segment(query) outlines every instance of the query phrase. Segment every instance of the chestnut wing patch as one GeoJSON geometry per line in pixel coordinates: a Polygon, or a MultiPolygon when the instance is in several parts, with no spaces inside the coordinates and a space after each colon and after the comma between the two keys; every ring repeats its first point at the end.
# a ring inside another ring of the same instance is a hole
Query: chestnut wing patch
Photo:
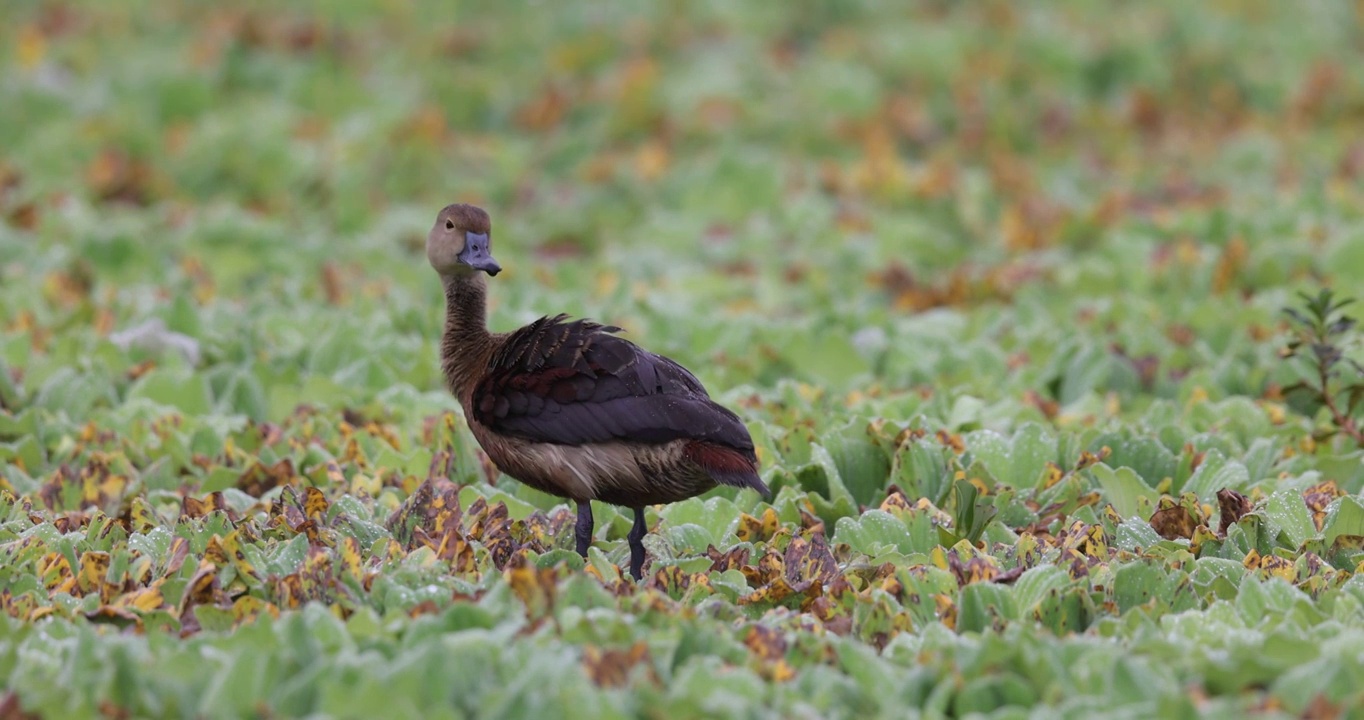
{"type": "Polygon", "coordinates": [[[646,351],[612,334],[620,329],[585,320],[569,321],[562,315],[540,319],[506,337],[501,350],[494,355],[485,378],[476,385],[472,398],[473,418],[493,431],[540,442],[571,445],[619,440],[646,443],[662,443],[685,438],[736,450],[755,461],[752,439],[737,415],[711,401],[702,384],[689,372],[671,360],[646,351]]]}

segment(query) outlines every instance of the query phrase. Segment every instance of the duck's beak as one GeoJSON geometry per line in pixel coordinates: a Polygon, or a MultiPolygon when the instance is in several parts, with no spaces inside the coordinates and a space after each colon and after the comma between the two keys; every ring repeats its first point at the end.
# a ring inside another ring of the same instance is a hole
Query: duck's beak
{"type": "Polygon", "coordinates": [[[458,256],[459,260],[472,268],[485,272],[490,276],[494,276],[501,271],[501,267],[490,254],[488,234],[478,234],[467,231],[465,246],[458,256]]]}

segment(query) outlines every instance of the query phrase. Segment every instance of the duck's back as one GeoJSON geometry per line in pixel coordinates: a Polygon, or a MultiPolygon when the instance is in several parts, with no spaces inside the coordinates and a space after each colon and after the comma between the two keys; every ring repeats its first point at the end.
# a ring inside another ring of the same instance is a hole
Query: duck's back
{"type": "Polygon", "coordinates": [[[768,493],[756,472],[757,462],[751,437],[737,415],[712,401],[702,384],[684,368],[668,358],[646,351],[613,333],[620,329],[584,320],[568,321],[563,315],[543,318],[504,337],[481,380],[474,385],[468,404],[472,426],[490,456],[507,474],[553,493],[582,500],[580,495],[624,505],[670,502],[703,492],[718,483],[749,487],[768,493]]]}

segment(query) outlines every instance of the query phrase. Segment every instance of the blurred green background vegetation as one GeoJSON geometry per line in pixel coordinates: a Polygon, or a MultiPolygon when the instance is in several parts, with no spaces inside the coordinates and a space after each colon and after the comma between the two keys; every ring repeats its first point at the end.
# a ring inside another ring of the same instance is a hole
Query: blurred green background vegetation
{"type": "Polygon", "coordinates": [[[1281,357],[1284,306],[1321,285],[1359,295],[1364,274],[1364,3],[1339,1],[799,2],[251,2],[6,0],[0,31],[0,562],[0,668],[8,704],[54,715],[755,717],[938,716],[1239,716],[1275,712],[1324,717],[1361,699],[1364,586],[1354,580],[1364,522],[1360,452],[1313,399],[1283,394],[1298,375],[1281,357]],[[456,200],[486,206],[505,273],[492,282],[492,325],[504,329],[558,311],[619,324],[635,342],[683,361],[750,424],[776,497],[770,505],[734,491],[650,512],[654,576],[638,587],[618,577],[628,519],[599,507],[597,547],[585,568],[568,553],[565,506],[500,476],[479,456],[439,378],[436,350],[444,307],[422,243],[437,210],[456,200]],[[1217,490],[1243,492],[1254,511],[1222,521],[1217,490]]]}

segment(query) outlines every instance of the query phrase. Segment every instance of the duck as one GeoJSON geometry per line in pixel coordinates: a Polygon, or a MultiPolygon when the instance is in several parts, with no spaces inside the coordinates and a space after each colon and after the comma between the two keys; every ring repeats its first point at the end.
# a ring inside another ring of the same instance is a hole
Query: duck
{"type": "Polygon", "coordinates": [[[444,383],[462,408],[469,431],[500,472],[526,485],[576,504],[575,541],[577,553],[586,558],[594,537],[593,500],[632,510],[634,524],[627,536],[631,576],[640,581],[645,560],[646,507],[683,501],[722,486],[753,489],[766,499],[772,494],[759,475],[759,463],[750,433],[737,414],[713,400],[697,377],[674,360],[648,351],[619,336],[621,328],[563,314],[547,315],[511,332],[490,332],[487,323],[487,281],[503,270],[492,254],[492,221],[484,208],[457,202],[441,209],[427,237],[426,253],[444,288],[446,315],[439,352],[444,383]]]}

